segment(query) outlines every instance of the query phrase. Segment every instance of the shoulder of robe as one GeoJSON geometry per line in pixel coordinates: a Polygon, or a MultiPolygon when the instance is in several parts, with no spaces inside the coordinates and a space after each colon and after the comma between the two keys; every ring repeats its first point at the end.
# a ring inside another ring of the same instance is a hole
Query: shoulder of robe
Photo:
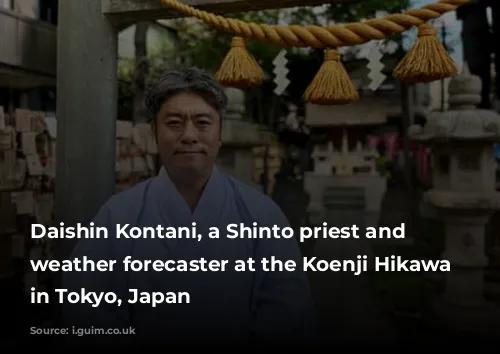
{"type": "Polygon", "coordinates": [[[101,208],[96,218],[105,217],[109,223],[132,223],[136,221],[144,202],[145,195],[153,178],[150,178],[112,196],[108,200],[101,208]]]}
{"type": "Polygon", "coordinates": [[[224,175],[231,182],[230,184],[235,188],[234,192],[238,194],[253,218],[261,225],[274,224],[288,225],[288,221],[279,206],[268,196],[261,191],[226,174],[224,175]]]}
{"type": "MultiPolygon", "coordinates": [[[[144,197],[148,190],[152,178],[151,178],[114,195],[102,206],[93,221],[98,226],[102,226],[107,227],[109,232],[113,232],[113,228],[118,224],[135,224],[142,208],[144,197]]],[[[110,237],[106,239],[80,239],[72,254],[77,255],[85,255],[91,258],[102,259],[110,254],[119,253],[125,254],[132,243],[132,240],[122,239],[118,239],[114,237],[110,237]]]]}

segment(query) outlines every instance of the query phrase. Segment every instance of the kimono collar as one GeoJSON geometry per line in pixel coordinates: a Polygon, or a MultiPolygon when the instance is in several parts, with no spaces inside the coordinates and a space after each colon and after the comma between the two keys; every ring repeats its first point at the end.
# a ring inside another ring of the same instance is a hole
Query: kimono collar
{"type": "Polygon", "coordinates": [[[202,192],[200,199],[193,212],[190,207],[174,185],[165,168],[162,167],[155,181],[155,192],[162,215],[166,221],[173,226],[187,226],[194,221],[198,224],[215,223],[219,220],[220,215],[227,204],[228,192],[228,187],[224,177],[215,166],[214,166],[210,177],[202,192]]]}

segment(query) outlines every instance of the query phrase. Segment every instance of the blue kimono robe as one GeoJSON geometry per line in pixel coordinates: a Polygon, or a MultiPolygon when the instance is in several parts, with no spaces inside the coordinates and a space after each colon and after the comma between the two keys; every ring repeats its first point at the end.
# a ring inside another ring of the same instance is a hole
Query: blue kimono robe
{"type": "MultiPolygon", "coordinates": [[[[306,273],[300,270],[300,252],[296,239],[230,239],[225,237],[226,225],[232,223],[250,225],[255,221],[261,226],[289,226],[287,220],[277,205],[262,193],[214,169],[194,212],[190,209],[171,181],[166,171],[162,169],[159,175],[114,196],[100,210],[94,220],[95,225],[108,227],[109,239],[83,239],[77,245],[70,259],[86,256],[91,259],[117,260],[115,272],[66,273],[62,287],[78,290],[83,287],[88,291],[112,291],[124,300],[121,306],[102,304],[98,307],[70,304],[63,307],[64,318],[67,324],[77,327],[112,328],[134,327],[136,332],[134,336],[108,336],[99,340],[133,341],[142,345],[157,343],[177,343],[180,349],[194,344],[205,348],[209,345],[219,348],[235,349],[237,353],[251,344],[262,350],[269,345],[285,346],[308,343],[314,327],[313,305],[306,273]],[[255,259],[256,272],[237,272],[230,266],[226,272],[124,272],[122,260],[128,256],[135,260],[196,260],[201,258],[228,261],[255,259]],[[190,239],[115,239],[113,230],[118,223],[141,227],[162,225],[176,227],[189,226],[196,221],[198,232],[203,235],[201,241],[190,239]],[[161,304],[154,308],[147,304],[127,304],[128,289],[138,289],[142,292],[189,292],[191,304],[161,304]],[[295,260],[299,267],[297,272],[263,272],[259,260],[272,257],[283,260],[295,260]],[[209,239],[208,227],[219,227],[220,239],[209,239]]],[[[90,338],[84,335],[81,339],[88,342],[90,338]]]]}

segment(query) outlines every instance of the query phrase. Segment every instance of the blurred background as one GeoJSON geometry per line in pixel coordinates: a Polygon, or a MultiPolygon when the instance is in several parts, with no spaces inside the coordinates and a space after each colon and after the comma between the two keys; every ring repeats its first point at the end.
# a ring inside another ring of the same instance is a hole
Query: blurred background
{"type": "MultiPolygon", "coordinates": [[[[262,87],[244,91],[228,88],[230,106],[223,133],[224,144],[217,162],[221,168],[270,195],[281,207],[295,228],[325,220],[332,224],[395,226],[406,223],[407,238],[402,242],[378,242],[341,252],[344,258],[348,253],[397,254],[419,259],[440,259],[445,247],[445,223],[422,196],[433,187],[436,176],[431,148],[411,142],[406,131],[413,125],[425,126],[430,119],[448,112],[448,80],[410,86],[403,85],[391,77],[392,70],[416,39],[416,31],[409,32],[384,41],[346,48],[342,53],[345,66],[360,93],[360,101],[342,106],[317,106],[305,103],[302,94],[321,65],[323,54],[320,50],[291,49],[286,52],[289,85],[281,96],[274,94],[274,59],[282,49],[251,40],[247,45],[265,71],[266,79],[262,87]],[[369,88],[373,71],[388,76],[375,91],[369,88]],[[380,63],[373,54],[374,50],[381,53],[380,63]]],[[[49,289],[54,283],[53,274],[36,274],[31,271],[28,259],[59,257],[55,241],[34,242],[29,236],[31,223],[53,224],[56,219],[56,155],[57,145],[65,129],[58,129],[58,75],[67,75],[66,81],[72,79],[71,72],[58,73],[57,59],[59,11],[58,0],[0,0],[0,294],[2,310],[17,312],[14,322],[1,321],[2,334],[23,331],[29,326],[53,325],[56,311],[52,305],[36,306],[29,304],[26,290],[33,286],[49,289]]],[[[115,191],[120,191],[154,175],[158,169],[156,147],[149,130],[147,113],[142,103],[146,88],[163,70],[194,65],[214,73],[229,49],[230,35],[220,33],[194,19],[185,18],[120,24],[118,29],[115,191]]],[[[433,22],[445,47],[462,69],[466,62],[469,71],[480,78],[481,102],[476,109],[500,112],[500,84],[497,73],[500,68],[500,10],[497,1],[475,1],[433,22]]],[[[397,273],[371,275],[367,286],[381,296],[376,308],[402,325],[402,337],[419,333],[423,313],[446,283],[443,274],[424,274],[401,275],[397,273]]],[[[366,0],[307,7],[240,13],[231,16],[257,22],[307,24],[347,23],[404,11],[434,1],[386,0],[366,0]]],[[[484,235],[489,264],[485,269],[484,296],[500,303],[500,218],[496,213],[488,222],[484,235]]],[[[320,303],[331,301],[331,293],[323,284],[336,281],[310,276],[320,303]]],[[[301,244],[304,255],[317,254],[317,245],[313,242],[301,244]]],[[[494,167],[499,177],[500,150],[497,146],[494,167]]],[[[78,93],[79,81],[75,77],[74,86],[78,93]]],[[[338,258],[334,252],[325,257],[338,258]]],[[[72,50],[66,44],[62,50],[72,50]]]]}

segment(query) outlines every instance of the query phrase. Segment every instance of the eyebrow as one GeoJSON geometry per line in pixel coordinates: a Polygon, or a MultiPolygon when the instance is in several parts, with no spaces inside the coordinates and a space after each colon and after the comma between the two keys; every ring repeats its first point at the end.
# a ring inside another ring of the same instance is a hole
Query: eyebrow
{"type": "Polygon", "coordinates": [[[195,118],[206,117],[212,117],[212,114],[209,112],[199,112],[192,114],[188,114],[177,111],[168,111],[164,113],[166,117],[173,116],[179,117],[183,117],[187,116],[195,118]]]}

